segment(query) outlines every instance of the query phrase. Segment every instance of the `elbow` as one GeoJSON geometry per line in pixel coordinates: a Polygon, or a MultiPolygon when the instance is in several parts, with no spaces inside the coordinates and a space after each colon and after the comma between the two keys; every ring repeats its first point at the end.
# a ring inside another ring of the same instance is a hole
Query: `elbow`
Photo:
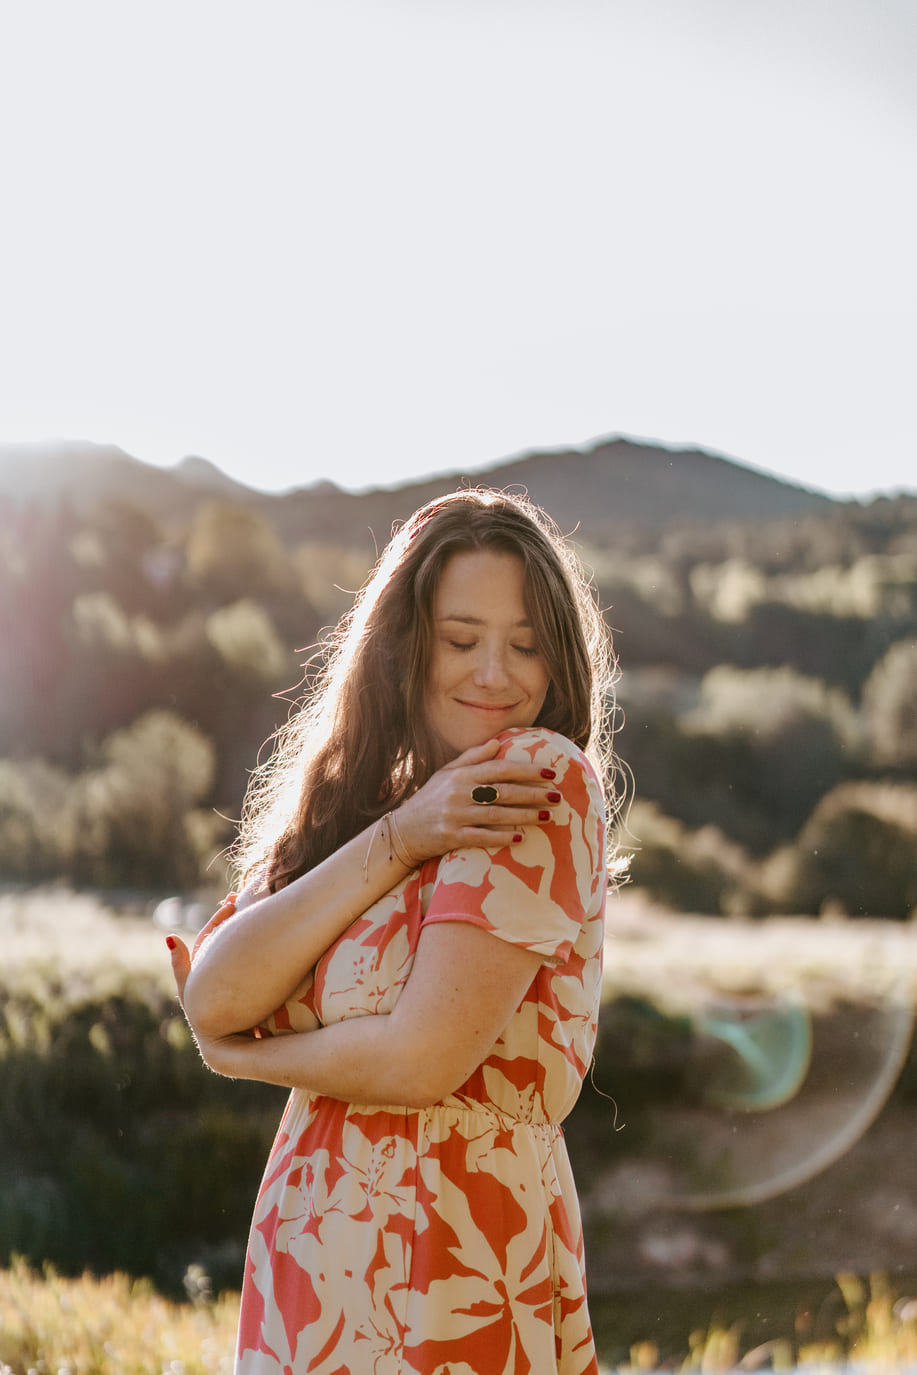
{"type": "Polygon", "coordinates": [[[440,1101],[446,1094],[438,1094],[434,1089],[414,1081],[405,1084],[402,1090],[392,1096],[400,1105],[413,1110],[424,1110],[432,1107],[440,1101]]]}
{"type": "Polygon", "coordinates": [[[184,990],[183,1007],[191,1027],[207,1038],[219,1038],[250,1029],[242,1021],[238,1013],[233,1014],[233,1009],[216,989],[208,988],[208,980],[192,968],[184,990]]]}
{"type": "Polygon", "coordinates": [[[447,1060],[439,1060],[435,1057],[426,1057],[422,1064],[413,1058],[400,1067],[393,1100],[408,1108],[422,1110],[433,1107],[451,1094],[464,1082],[469,1075],[447,1060]]]}
{"type": "Polygon", "coordinates": [[[433,1107],[458,1090],[480,1064],[479,1046],[459,1048],[453,1036],[431,1034],[430,1028],[420,1028],[410,1019],[400,1017],[398,1006],[390,1017],[379,1018],[380,1030],[385,1032],[382,1060],[385,1066],[385,1101],[420,1111],[433,1107]]]}

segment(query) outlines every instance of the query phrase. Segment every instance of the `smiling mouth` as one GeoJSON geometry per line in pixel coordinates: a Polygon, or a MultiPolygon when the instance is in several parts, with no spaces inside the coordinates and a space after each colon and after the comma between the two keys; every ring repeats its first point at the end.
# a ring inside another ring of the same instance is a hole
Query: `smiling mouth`
{"type": "Polygon", "coordinates": [[[519,704],[515,702],[504,704],[497,704],[481,703],[457,699],[461,705],[474,710],[497,713],[504,713],[512,710],[519,704]]]}

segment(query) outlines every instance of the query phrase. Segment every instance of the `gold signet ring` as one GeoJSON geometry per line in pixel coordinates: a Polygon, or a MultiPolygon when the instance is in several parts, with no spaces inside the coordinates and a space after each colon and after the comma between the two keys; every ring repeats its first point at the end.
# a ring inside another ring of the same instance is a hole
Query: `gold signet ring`
{"type": "Polygon", "coordinates": [[[478,785],[471,790],[471,800],[477,804],[484,805],[495,803],[499,801],[499,794],[497,788],[491,785],[478,785]]]}

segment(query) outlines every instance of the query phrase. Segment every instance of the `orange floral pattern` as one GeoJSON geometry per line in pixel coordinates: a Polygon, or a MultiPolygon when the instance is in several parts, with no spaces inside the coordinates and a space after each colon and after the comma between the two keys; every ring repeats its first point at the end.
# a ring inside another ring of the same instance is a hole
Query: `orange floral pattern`
{"type": "Polygon", "coordinates": [[[553,768],[562,798],[547,826],[529,829],[516,847],[457,851],[421,866],[354,922],[285,1005],[259,1030],[263,1036],[301,1031],[352,1017],[390,1011],[407,981],[423,923],[466,920],[545,957],[532,986],[487,1058],[457,1091],[430,1109],[355,1105],[295,1089],[288,1101],[257,1200],[246,1260],[236,1375],[589,1375],[598,1371],[586,1300],[581,1220],[560,1123],[575,1101],[593,1051],[600,986],[606,870],[602,792],[592,767],[578,749],[560,735],[533,728],[507,731],[500,753],[553,768]]]}

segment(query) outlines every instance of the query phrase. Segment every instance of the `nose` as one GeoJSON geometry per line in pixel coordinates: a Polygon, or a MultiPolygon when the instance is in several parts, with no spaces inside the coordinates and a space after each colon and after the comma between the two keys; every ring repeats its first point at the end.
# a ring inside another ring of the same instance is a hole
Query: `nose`
{"type": "Polygon", "coordinates": [[[505,648],[497,645],[483,645],[475,666],[475,680],[478,685],[491,691],[498,691],[507,684],[509,677],[505,648]]]}

